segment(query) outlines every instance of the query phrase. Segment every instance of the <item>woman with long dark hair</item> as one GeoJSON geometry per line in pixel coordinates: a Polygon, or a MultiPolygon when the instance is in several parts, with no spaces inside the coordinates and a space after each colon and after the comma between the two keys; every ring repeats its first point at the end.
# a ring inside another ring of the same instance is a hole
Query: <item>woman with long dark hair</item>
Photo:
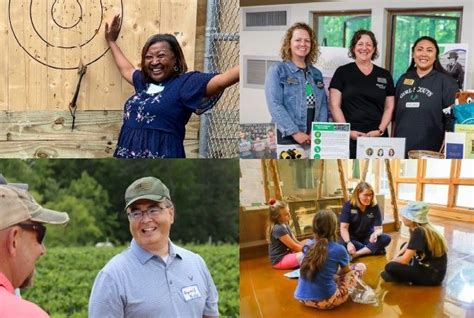
{"type": "Polygon", "coordinates": [[[296,299],[308,306],[324,310],[331,309],[342,304],[348,300],[349,293],[349,289],[354,287],[357,283],[357,279],[363,275],[366,269],[365,265],[361,263],[355,264],[349,267],[349,256],[345,248],[336,242],[337,236],[337,218],[333,211],[322,210],[316,213],[313,219],[312,227],[314,235],[314,239],[307,242],[303,249],[304,256],[300,271],[300,277],[294,295],[296,299]]]}
{"type": "Polygon", "coordinates": [[[442,110],[454,103],[455,95],[458,90],[457,83],[443,68],[439,59],[439,48],[436,40],[428,36],[424,36],[417,39],[412,48],[412,60],[407,72],[400,77],[396,86],[396,107],[394,119],[394,136],[406,138],[405,149],[407,158],[409,150],[421,150],[440,151],[446,130],[449,128],[442,110]]]}

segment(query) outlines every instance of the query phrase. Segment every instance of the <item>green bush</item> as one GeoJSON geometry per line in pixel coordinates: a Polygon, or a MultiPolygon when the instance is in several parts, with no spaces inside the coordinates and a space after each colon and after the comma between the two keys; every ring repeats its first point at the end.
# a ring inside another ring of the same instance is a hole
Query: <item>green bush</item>
{"type": "MultiPolygon", "coordinates": [[[[87,317],[87,309],[89,296],[96,274],[113,256],[121,252],[125,247],[106,248],[84,247],[55,247],[47,250],[46,255],[40,258],[36,267],[37,272],[34,287],[22,293],[22,297],[39,305],[50,314],[52,318],[67,317],[87,317]]],[[[239,313],[239,268],[238,245],[234,244],[210,245],[199,245],[189,244],[184,247],[201,255],[205,260],[219,292],[219,307],[220,315],[224,317],[237,317],[239,313]]]]}

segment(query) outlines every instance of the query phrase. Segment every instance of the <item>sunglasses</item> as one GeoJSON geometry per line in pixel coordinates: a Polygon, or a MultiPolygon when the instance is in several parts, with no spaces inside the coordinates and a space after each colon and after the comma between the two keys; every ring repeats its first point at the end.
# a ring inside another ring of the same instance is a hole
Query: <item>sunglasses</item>
{"type": "Polygon", "coordinates": [[[39,244],[42,244],[46,233],[46,229],[47,229],[44,225],[40,224],[21,223],[17,224],[17,225],[26,230],[37,232],[36,233],[37,240],[39,244]]]}

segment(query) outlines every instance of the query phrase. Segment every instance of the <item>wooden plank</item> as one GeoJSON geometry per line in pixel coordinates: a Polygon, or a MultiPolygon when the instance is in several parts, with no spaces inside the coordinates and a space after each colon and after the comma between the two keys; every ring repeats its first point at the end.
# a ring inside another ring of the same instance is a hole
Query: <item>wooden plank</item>
{"type": "Polygon", "coordinates": [[[207,0],[197,0],[197,11],[196,28],[195,53],[194,70],[204,71],[205,49],[206,20],[207,16],[207,0]]]}
{"type": "MultiPolygon", "coordinates": [[[[107,140],[103,139],[95,140],[89,139],[86,143],[75,140],[71,141],[65,140],[41,141],[0,141],[0,158],[13,158],[17,159],[38,158],[101,158],[112,157],[116,144],[116,140],[107,140]]],[[[198,158],[198,141],[192,140],[185,140],[184,145],[187,158],[198,158]]]]}
{"type": "MultiPolygon", "coordinates": [[[[26,110],[27,100],[25,91],[26,87],[25,76],[26,71],[25,66],[26,60],[30,58],[22,48],[18,44],[11,32],[8,32],[8,58],[9,64],[8,71],[6,72],[8,79],[8,101],[7,110],[12,110],[21,111],[26,110]]],[[[11,6],[11,11],[6,10],[8,19],[12,19],[13,16],[15,20],[15,25],[22,25],[26,22],[22,13],[23,9],[19,6],[11,6]]],[[[24,40],[24,36],[16,30],[16,33],[20,40],[24,40]]],[[[9,2],[5,1],[3,2],[7,3],[9,2]]]]}
{"type": "MultiPolygon", "coordinates": [[[[8,73],[8,54],[0,54],[0,74],[2,74],[0,77],[0,110],[7,110],[9,105],[8,84],[8,76],[4,76],[8,73]]],[[[3,52],[8,52],[9,44],[9,39],[5,36],[1,36],[3,34],[8,34],[9,30],[8,19],[8,1],[2,1],[0,4],[0,11],[3,14],[0,14],[0,46],[3,50],[3,52]]]]}
{"type": "Polygon", "coordinates": [[[42,140],[33,142],[29,141],[24,142],[20,141],[10,141],[6,142],[0,141],[0,147],[1,149],[0,158],[18,158],[22,159],[31,158],[100,158],[111,157],[113,153],[115,141],[111,140],[94,140],[90,139],[85,143],[78,141],[55,140],[53,141],[42,141],[42,140]]]}
{"type": "MultiPolygon", "coordinates": [[[[75,130],[71,131],[72,119],[69,112],[55,112],[37,111],[35,112],[0,112],[0,141],[26,141],[43,140],[47,141],[56,140],[74,140],[88,142],[89,138],[106,139],[117,139],[122,123],[122,111],[77,111],[76,116],[75,130]]],[[[198,140],[199,122],[197,116],[193,116],[186,127],[186,131],[185,140],[198,140]]]]}
{"type": "Polygon", "coordinates": [[[176,0],[172,1],[161,1],[161,11],[162,13],[160,21],[161,25],[160,32],[165,33],[171,33],[176,36],[182,48],[189,69],[193,71],[195,62],[195,50],[196,40],[197,8],[198,6],[197,1],[181,0],[176,0]]]}

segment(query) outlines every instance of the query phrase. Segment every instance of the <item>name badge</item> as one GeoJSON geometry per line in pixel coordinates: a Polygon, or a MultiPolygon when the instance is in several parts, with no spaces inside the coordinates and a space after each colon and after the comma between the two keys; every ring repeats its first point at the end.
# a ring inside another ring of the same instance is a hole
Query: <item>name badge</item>
{"type": "Polygon", "coordinates": [[[377,82],[385,84],[387,84],[387,79],[385,78],[377,77],[377,82]]]}
{"type": "Polygon", "coordinates": [[[149,94],[154,94],[162,92],[164,90],[164,86],[160,85],[155,85],[157,84],[150,83],[146,92],[149,94]]]}
{"type": "Polygon", "coordinates": [[[194,299],[201,298],[201,294],[196,284],[191,286],[185,287],[181,290],[184,297],[185,301],[189,301],[194,299]]]}
{"type": "Polygon", "coordinates": [[[420,107],[420,103],[418,102],[407,102],[406,104],[406,108],[418,108],[420,107]]]}
{"type": "Polygon", "coordinates": [[[371,212],[370,214],[367,214],[367,218],[374,218],[374,216],[371,212]]]}
{"type": "Polygon", "coordinates": [[[351,209],[350,213],[353,214],[358,214],[358,211],[355,209],[351,209]]]}
{"type": "Polygon", "coordinates": [[[297,78],[289,77],[287,79],[287,83],[290,84],[298,84],[299,82],[297,78]]]}
{"type": "Polygon", "coordinates": [[[414,80],[412,79],[404,79],[403,84],[406,85],[412,85],[414,84],[414,80]]]}

